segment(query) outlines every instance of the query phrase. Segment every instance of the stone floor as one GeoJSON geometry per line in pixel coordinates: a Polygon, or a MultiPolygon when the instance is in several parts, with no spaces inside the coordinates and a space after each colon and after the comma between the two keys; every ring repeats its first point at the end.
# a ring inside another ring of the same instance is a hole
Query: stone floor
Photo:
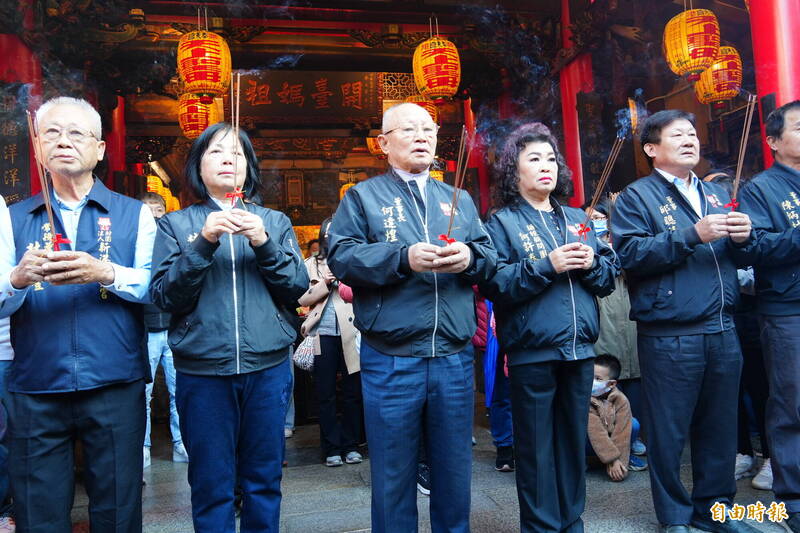
{"type": "MultiPolygon", "coordinates": [[[[316,426],[302,426],[286,444],[289,467],[284,470],[281,531],[289,533],[366,532],[370,530],[370,487],[369,462],[329,469],[319,462],[317,445],[319,432],[316,426]]],[[[658,529],[653,511],[647,472],[633,472],[625,482],[615,483],[608,480],[602,471],[590,471],[587,480],[587,506],[583,516],[587,533],[653,532],[658,529]]],[[[186,479],[186,465],[172,463],[165,427],[156,429],[164,433],[155,435],[151,467],[145,472],[144,505],[144,533],[192,532],[189,489],[186,479]]],[[[476,425],[475,434],[478,442],[474,449],[471,524],[473,532],[501,533],[518,531],[518,507],[513,474],[495,472],[494,467],[494,450],[487,428],[476,425]]],[[[772,493],[752,489],[748,479],[740,481],[736,502],[745,505],[761,500],[767,508],[772,500],[772,493]]],[[[86,495],[80,488],[77,492],[74,511],[75,532],[88,532],[86,495]]],[[[429,531],[427,498],[418,494],[418,503],[421,531],[429,531]]],[[[782,532],[783,528],[766,520],[763,524],[751,523],[763,532],[782,532]]],[[[682,472],[685,482],[690,483],[691,473],[687,453],[682,472]]]]}

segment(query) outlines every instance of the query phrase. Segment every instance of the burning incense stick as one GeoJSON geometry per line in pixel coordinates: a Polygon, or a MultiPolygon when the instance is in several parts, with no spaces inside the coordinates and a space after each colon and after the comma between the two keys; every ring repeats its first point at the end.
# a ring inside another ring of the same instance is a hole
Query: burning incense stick
{"type": "Polygon", "coordinates": [[[579,228],[579,234],[584,241],[590,229],[589,224],[592,212],[595,208],[601,197],[601,196],[614,165],[624,143],[624,137],[618,135],[613,144],[610,153],[597,184],[591,201],[587,209],[587,213],[586,218],[579,228]]]}
{"type": "Polygon", "coordinates": [[[40,139],[34,127],[34,120],[30,112],[26,110],[29,134],[34,150],[36,165],[40,183],[41,193],[43,198],[52,236],[52,247],[54,251],[60,251],[60,244],[69,244],[72,243],[61,234],[56,232],[51,201],[50,188],[46,177],[44,165],[42,161],[42,152],[40,139]]]}
{"type": "Polygon", "coordinates": [[[731,197],[731,202],[724,207],[730,207],[731,211],[735,211],[739,206],[737,199],[738,192],[740,184],[745,155],[748,142],[749,133],[753,115],[755,110],[757,99],[755,95],[749,93],[745,113],[742,137],[741,136],[736,172],[731,197]]]}
{"type": "Polygon", "coordinates": [[[449,244],[456,241],[450,237],[458,204],[460,190],[463,186],[464,179],[469,162],[473,144],[467,133],[465,126],[462,126],[462,131],[457,154],[458,154],[457,164],[454,179],[454,189],[450,209],[450,216],[447,233],[439,236],[439,239],[449,244]],[[466,151],[466,158],[464,157],[466,151]]]}
{"type": "Polygon", "coordinates": [[[235,78],[232,75],[231,82],[231,106],[233,147],[234,151],[234,185],[232,193],[226,193],[226,198],[230,198],[232,207],[236,207],[237,198],[241,199],[243,206],[244,204],[242,188],[236,185],[236,181],[238,178],[238,154],[239,132],[240,92],[240,87],[241,73],[236,73],[235,78]]]}

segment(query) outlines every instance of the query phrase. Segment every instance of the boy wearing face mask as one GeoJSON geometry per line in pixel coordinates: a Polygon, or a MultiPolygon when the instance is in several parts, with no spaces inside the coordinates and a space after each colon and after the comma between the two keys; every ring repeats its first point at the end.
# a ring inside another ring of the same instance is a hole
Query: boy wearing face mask
{"type": "Polygon", "coordinates": [[[627,477],[629,470],[643,470],[647,465],[640,468],[638,462],[635,466],[630,464],[630,453],[631,443],[638,436],[639,426],[638,421],[632,417],[629,402],[625,395],[616,387],[621,368],[619,360],[614,356],[603,354],[597,357],[594,362],[594,375],[588,421],[588,439],[592,452],[605,467],[609,478],[614,481],[622,481],[627,477]]]}

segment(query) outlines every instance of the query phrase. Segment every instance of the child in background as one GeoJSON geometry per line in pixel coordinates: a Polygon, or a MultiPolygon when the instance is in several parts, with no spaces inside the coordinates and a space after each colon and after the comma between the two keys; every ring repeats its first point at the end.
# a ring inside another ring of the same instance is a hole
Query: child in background
{"type": "Polygon", "coordinates": [[[588,438],[591,448],[586,451],[594,454],[605,466],[609,478],[614,481],[623,481],[630,470],[644,470],[647,466],[643,459],[630,455],[631,442],[636,440],[639,430],[639,423],[631,414],[630,406],[627,398],[616,386],[621,370],[620,362],[616,357],[605,354],[597,356],[594,362],[594,376],[588,421],[588,438]]]}

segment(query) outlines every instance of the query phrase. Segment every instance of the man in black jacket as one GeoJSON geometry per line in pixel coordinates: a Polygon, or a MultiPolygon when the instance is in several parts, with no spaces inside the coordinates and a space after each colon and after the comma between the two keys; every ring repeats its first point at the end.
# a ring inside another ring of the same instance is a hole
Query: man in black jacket
{"type": "Polygon", "coordinates": [[[401,104],[386,111],[379,141],[391,167],[389,172],[361,183],[347,191],[330,228],[329,264],[336,277],[353,288],[355,324],[362,333],[361,368],[366,427],[370,452],[372,483],[372,529],[375,533],[417,531],[416,482],[418,448],[424,424],[427,454],[431,470],[431,520],[434,531],[469,532],[471,458],[473,354],[470,340],[476,329],[472,285],[487,278],[495,268],[496,254],[467,193],[461,190],[450,244],[436,242],[438,235],[446,233],[451,212],[452,187],[430,178],[428,172],[434,156],[438,128],[426,110],[414,104],[401,104]]]}
{"type": "Polygon", "coordinates": [[[770,392],[767,408],[767,428],[774,476],[773,489],[776,499],[785,502],[789,518],[783,523],[793,532],[800,533],[800,431],[800,276],[800,202],[800,100],[788,103],[772,112],[765,121],[767,140],[776,161],[771,167],[753,178],[741,195],[742,210],[751,216],[757,243],[751,258],[755,266],[756,286],[766,367],[770,392]]]}
{"type": "Polygon", "coordinates": [[[642,378],[652,493],[656,512],[663,532],[688,533],[690,524],[711,532],[756,531],[744,522],[728,520],[720,523],[712,519],[712,509],[731,504],[735,493],[736,420],[741,354],[733,322],[733,310],[739,294],[736,267],[730,255],[734,247],[752,247],[749,217],[726,207],[730,200],[722,186],[700,182],[692,170],[699,162],[699,144],[692,114],[671,109],[651,115],[641,126],[641,144],[655,171],[631,184],[617,198],[611,224],[612,240],[629,281],[632,319],[637,321],[639,355],[642,378]],[[680,458],[688,437],[692,447],[693,487],[691,499],[680,479],[680,458]]]}

